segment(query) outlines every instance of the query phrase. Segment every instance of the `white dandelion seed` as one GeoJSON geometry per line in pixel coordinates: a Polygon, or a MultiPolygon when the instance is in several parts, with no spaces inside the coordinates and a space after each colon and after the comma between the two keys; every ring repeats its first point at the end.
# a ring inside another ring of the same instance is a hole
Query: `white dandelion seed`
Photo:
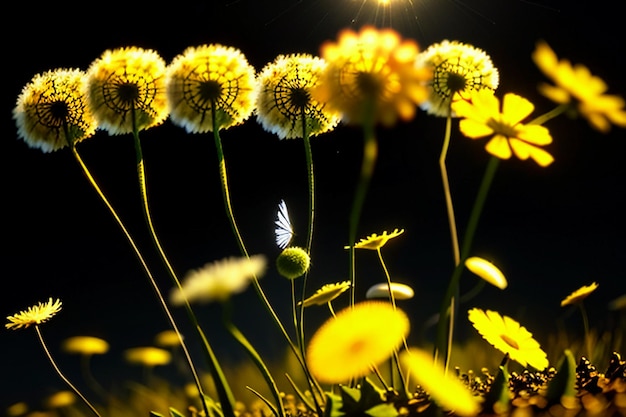
{"type": "Polygon", "coordinates": [[[281,200],[278,206],[277,217],[275,223],[276,227],[275,232],[276,239],[276,243],[280,249],[284,249],[288,246],[292,239],[294,233],[289,216],[287,208],[285,201],[281,199],[281,200]]]}

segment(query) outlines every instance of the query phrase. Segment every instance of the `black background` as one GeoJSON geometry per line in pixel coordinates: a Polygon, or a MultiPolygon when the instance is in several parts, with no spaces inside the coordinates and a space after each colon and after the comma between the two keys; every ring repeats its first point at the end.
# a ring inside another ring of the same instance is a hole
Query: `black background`
{"type": "MultiPolygon", "coordinates": [[[[113,347],[106,359],[96,358],[94,371],[109,383],[127,374],[120,352],[129,347],[151,344],[153,335],[169,326],[137,261],[119,229],[67,150],[44,155],[18,139],[11,113],[20,90],[34,74],[59,67],[84,69],[106,49],[132,45],[156,50],[168,62],[188,46],[214,42],[239,48],[257,70],[280,54],[299,52],[317,54],[322,41],[336,38],[339,29],[371,23],[395,28],[424,47],[444,39],[456,39],[486,50],[500,71],[499,93],[516,92],[536,102],[536,115],[553,107],[535,88],[544,78],[529,58],[537,40],[545,39],[559,55],[584,64],[608,82],[609,92],[625,95],[623,22],[614,2],[603,0],[592,2],[497,0],[392,0],[391,14],[368,0],[220,1],[179,2],[165,6],[139,2],[85,3],[82,9],[56,2],[43,5],[19,2],[1,15],[4,51],[1,143],[2,231],[0,313],[4,318],[52,296],[64,302],[62,313],[41,327],[51,350],[70,377],[79,380],[76,359],[60,353],[59,343],[68,336],[90,334],[108,339],[113,347]]],[[[601,287],[586,301],[593,326],[609,326],[608,302],[626,292],[624,281],[624,198],[626,137],[623,129],[615,128],[607,135],[598,134],[584,121],[561,117],[548,123],[555,141],[548,148],[557,161],[545,170],[528,161],[511,160],[501,163],[479,226],[474,253],[495,261],[510,280],[507,291],[487,288],[471,303],[479,307],[496,309],[521,321],[543,342],[562,319],[581,332],[579,315],[559,306],[561,298],[583,285],[598,281],[601,287]]],[[[380,154],[359,230],[359,237],[403,227],[406,232],[382,249],[392,276],[413,286],[417,297],[402,306],[411,314],[414,342],[419,344],[422,325],[437,309],[453,264],[437,163],[445,121],[419,112],[414,121],[378,131],[380,154]]],[[[226,220],[220,192],[214,146],[211,135],[189,135],[169,122],[141,133],[155,225],[178,273],[239,252],[226,220]]],[[[222,132],[235,213],[250,252],[267,254],[271,266],[261,283],[288,324],[289,286],[275,271],[271,264],[278,252],[273,241],[273,219],[279,198],[286,198],[296,229],[296,244],[304,244],[307,197],[304,154],[301,140],[280,141],[251,120],[222,132]]],[[[325,283],[347,279],[347,221],[360,163],[361,131],[342,125],[333,132],[312,139],[316,176],[317,218],[309,294],[325,283]]],[[[165,293],[171,285],[152,251],[141,215],[131,136],[100,133],[79,145],[79,151],[145,252],[165,293]]],[[[64,386],[47,361],[32,330],[8,331],[0,328],[0,408],[24,399],[36,399],[64,386]]],[[[462,232],[488,157],[481,142],[471,141],[454,131],[448,162],[458,222],[462,232]]],[[[281,355],[285,345],[256,299],[252,290],[236,298],[236,321],[264,355],[281,355]]],[[[217,306],[200,307],[199,314],[226,361],[239,358],[220,326],[217,306]]],[[[359,295],[384,277],[374,252],[359,252],[359,295]]],[[[309,315],[312,328],[328,315],[309,315]]],[[[476,280],[468,275],[463,286],[468,290],[476,280]]],[[[174,310],[182,323],[187,319],[182,311],[174,310]]],[[[459,334],[469,333],[464,322],[459,334]]]]}

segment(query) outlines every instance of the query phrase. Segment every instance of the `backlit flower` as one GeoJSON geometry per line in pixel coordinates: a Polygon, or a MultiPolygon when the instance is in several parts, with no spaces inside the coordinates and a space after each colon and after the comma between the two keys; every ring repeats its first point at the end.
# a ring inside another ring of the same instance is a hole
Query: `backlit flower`
{"type": "Polygon", "coordinates": [[[375,284],[368,289],[366,293],[366,299],[381,298],[389,298],[390,294],[390,289],[392,295],[395,300],[404,300],[413,298],[414,294],[414,290],[409,286],[405,284],[394,282],[389,283],[385,282],[383,283],[375,284]]]}
{"type": "Polygon", "coordinates": [[[180,346],[181,342],[179,336],[177,332],[173,330],[165,330],[158,333],[155,337],[155,345],[162,347],[175,347],[180,346]]]}
{"type": "Polygon", "coordinates": [[[471,45],[455,41],[446,40],[432,45],[418,55],[416,64],[432,69],[433,78],[429,85],[429,99],[422,103],[420,107],[429,113],[438,116],[448,116],[451,101],[457,93],[463,96],[468,96],[470,91],[485,89],[492,91],[496,89],[499,83],[499,72],[493,65],[491,58],[482,50],[471,45]]]}
{"type": "Polygon", "coordinates": [[[191,133],[200,133],[213,131],[213,116],[219,130],[240,124],[248,118],[254,110],[256,73],[240,49],[215,44],[187,48],[183,53],[176,56],[168,66],[167,77],[167,91],[170,107],[170,116],[173,123],[184,128],[191,133]]]}
{"type": "Polygon", "coordinates": [[[469,310],[468,316],[474,327],[486,341],[502,352],[509,355],[509,358],[516,361],[524,366],[529,365],[539,370],[544,370],[549,364],[546,353],[541,348],[539,343],[535,340],[530,332],[516,321],[507,316],[502,316],[498,313],[490,310],[484,311],[477,308],[469,310]]]}
{"type": "Polygon", "coordinates": [[[409,332],[409,320],[405,313],[386,302],[366,301],[344,309],[337,313],[335,317],[328,320],[315,332],[310,341],[306,355],[309,368],[314,377],[324,383],[340,383],[366,375],[370,372],[372,366],[376,366],[391,356],[394,351],[402,342],[409,332]]]}
{"type": "Polygon", "coordinates": [[[404,232],[404,229],[400,230],[394,228],[394,232],[388,234],[385,230],[380,236],[374,233],[367,237],[362,239],[353,246],[357,249],[364,249],[377,250],[381,248],[391,239],[396,237],[400,235],[404,232]]]}
{"type": "Polygon", "coordinates": [[[72,391],[66,390],[62,390],[64,391],[59,391],[47,397],[44,402],[47,408],[59,408],[68,407],[77,402],[77,398],[76,394],[72,391]]]}
{"type": "Polygon", "coordinates": [[[465,264],[466,268],[484,280],[500,289],[504,289],[507,287],[508,283],[504,275],[499,268],[492,263],[480,257],[470,257],[466,259],[465,264]]]}
{"type": "Polygon", "coordinates": [[[261,275],[266,270],[266,259],[261,254],[248,257],[234,258],[227,258],[208,264],[201,268],[189,272],[184,278],[182,283],[182,291],[178,288],[172,289],[171,300],[175,305],[183,305],[186,299],[190,302],[226,301],[232,294],[240,293],[248,287],[250,280],[261,275]]]}
{"type": "Polygon", "coordinates": [[[624,110],[625,102],[621,96],[604,94],[608,88],[605,82],[600,78],[591,74],[588,68],[580,64],[573,65],[567,60],[559,60],[555,53],[545,41],[539,41],[532,55],[532,59],[541,71],[552,81],[554,85],[544,83],[540,84],[539,89],[542,94],[554,102],[561,104],[572,103],[580,114],[587,119],[592,127],[602,132],[608,132],[613,124],[622,127],[626,127],[626,111],[624,110]]]}
{"type": "Polygon", "coordinates": [[[307,135],[316,135],[333,129],[339,121],[339,113],[328,111],[325,103],[315,100],[311,94],[311,90],[319,83],[320,77],[326,65],[323,59],[306,54],[293,54],[291,55],[279,55],[275,60],[264,67],[258,76],[257,83],[256,106],[256,118],[265,130],[277,134],[280,139],[302,138],[304,133],[302,124],[304,119],[307,129],[307,135]]]}
{"type": "Polygon", "coordinates": [[[65,352],[73,354],[91,355],[98,354],[103,354],[109,351],[109,343],[100,338],[91,336],[75,336],[64,340],[62,344],[62,348],[65,352]]]}
{"type": "Polygon", "coordinates": [[[150,367],[169,364],[171,360],[171,354],[169,351],[159,348],[149,346],[147,347],[137,347],[128,349],[124,351],[124,358],[128,363],[150,367]]]}
{"type": "Polygon", "coordinates": [[[312,295],[303,301],[304,307],[307,307],[313,305],[323,305],[333,300],[343,293],[349,289],[351,285],[349,281],[342,281],[344,282],[337,283],[325,284],[312,295]]]}
{"type": "Polygon", "coordinates": [[[135,130],[143,130],[160,124],[168,117],[167,100],[165,92],[165,77],[166,63],[157,52],[136,47],[125,47],[112,50],[106,50],[99,58],[92,62],[87,72],[87,96],[90,107],[101,128],[114,135],[119,134],[131,133],[135,130]]]}
{"type": "Polygon", "coordinates": [[[576,304],[576,303],[580,302],[588,296],[594,291],[598,288],[599,284],[594,281],[591,285],[583,286],[570,294],[566,298],[561,301],[561,307],[568,305],[576,304]]]}
{"type": "Polygon", "coordinates": [[[395,124],[398,118],[408,121],[414,117],[417,105],[423,102],[428,96],[426,84],[430,79],[430,71],[414,65],[419,49],[417,43],[412,40],[403,40],[398,33],[391,29],[378,29],[366,25],[358,32],[346,28],[339,34],[337,42],[327,42],[322,45],[320,55],[328,64],[318,88],[314,92],[317,99],[328,104],[331,109],[340,112],[344,121],[351,124],[378,123],[388,126],[395,124]]]}
{"type": "Polygon", "coordinates": [[[473,416],[478,414],[481,409],[480,402],[454,373],[447,373],[443,365],[435,361],[432,355],[420,349],[414,348],[402,353],[400,357],[401,364],[407,370],[405,375],[426,391],[429,396],[441,407],[445,410],[453,412],[453,415],[466,416],[473,416]]]}
{"type": "Polygon", "coordinates": [[[18,134],[31,148],[38,148],[45,152],[55,151],[65,147],[72,143],[76,143],[93,135],[98,127],[89,109],[84,93],[85,73],[76,69],[57,69],[35,75],[28,84],[24,86],[17,100],[16,106],[13,110],[13,114],[18,130],[18,134]]]}
{"type": "Polygon", "coordinates": [[[7,329],[12,329],[27,328],[32,325],[38,325],[47,321],[55,315],[61,310],[61,301],[58,299],[54,300],[51,297],[46,303],[40,302],[38,305],[32,306],[27,309],[7,318],[10,322],[5,325],[7,329]]]}
{"type": "Polygon", "coordinates": [[[523,120],[533,112],[534,106],[530,101],[516,94],[508,93],[504,95],[501,111],[499,99],[489,89],[482,89],[471,93],[470,101],[459,100],[452,103],[452,110],[462,119],[459,126],[462,133],[472,139],[477,139],[491,136],[485,148],[491,154],[501,159],[509,159],[513,154],[521,160],[532,159],[544,168],[553,162],[554,158],[546,151],[540,147],[552,143],[552,138],[547,128],[539,125],[523,124],[523,120]]]}

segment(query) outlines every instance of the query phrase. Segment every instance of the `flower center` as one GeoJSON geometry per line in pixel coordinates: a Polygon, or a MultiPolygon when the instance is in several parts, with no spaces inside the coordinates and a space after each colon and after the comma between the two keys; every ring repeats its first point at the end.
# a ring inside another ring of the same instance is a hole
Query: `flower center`
{"type": "Polygon", "coordinates": [[[68,118],[69,114],[69,109],[68,104],[64,101],[58,101],[50,104],[49,108],[49,112],[52,119],[56,121],[64,121],[68,118]]]}
{"type": "Polygon", "coordinates": [[[466,79],[463,75],[456,73],[448,73],[447,81],[447,85],[451,92],[453,93],[457,92],[462,91],[466,88],[466,79]]]}
{"type": "Polygon", "coordinates": [[[137,84],[133,83],[124,83],[119,86],[117,91],[119,96],[120,101],[127,103],[134,103],[138,101],[140,97],[140,93],[137,84]]]}
{"type": "Polygon", "coordinates": [[[509,337],[505,334],[501,334],[500,337],[503,341],[513,348],[517,350],[519,350],[519,346],[517,342],[513,339],[509,337]]]}
{"type": "Polygon", "coordinates": [[[379,80],[374,74],[367,72],[358,72],[356,78],[356,83],[359,91],[363,93],[366,96],[372,98],[378,97],[381,91],[381,85],[379,80]]]}
{"type": "Polygon", "coordinates": [[[496,134],[500,134],[509,138],[513,137],[517,137],[518,133],[517,129],[513,126],[507,123],[503,122],[490,118],[487,122],[487,126],[491,128],[496,134]]]}
{"type": "Polygon", "coordinates": [[[290,100],[293,106],[299,109],[305,108],[309,105],[311,97],[308,91],[303,88],[299,87],[291,88],[290,95],[290,100]]]}
{"type": "Polygon", "coordinates": [[[221,86],[218,82],[213,80],[211,80],[200,83],[199,90],[199,94],[202,99],[209,102],[212,101],[217,101],[221,94],[222,90],[221,86]]]}

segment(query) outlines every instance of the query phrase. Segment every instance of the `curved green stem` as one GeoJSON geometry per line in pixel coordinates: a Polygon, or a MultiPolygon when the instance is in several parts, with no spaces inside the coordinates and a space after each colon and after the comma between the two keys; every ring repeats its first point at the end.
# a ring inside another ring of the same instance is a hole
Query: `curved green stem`
{"type": "Polygon", "coordinates": [[[557,106],[553,109],[537,117],[528,123],[526,124],[532,124],[541,125],[554,118],[560,115],[568,110],[572,108],[570,102],[565,104],[561,104],[557,106]]]}
{"type": "Polygon", "coordinates": [[[460,260],[460,254],[458,237],[454,210],[448,177],[446,163],[446,159],[449,147],[451,135],[451,114],[449,110],[446,120],[446,124],[443,144],[439,159],[439,165],[441,174],[447,213],[452,246],[454,263],[455,266],[459,264],[460,260]]]}
{"type": "Polygon", "coordinates": [[[71,382],[67,378],[61,371],[54,360],[44,340],[40,330],[39,326],[35,324],[34,327],[39,340],[42,346],[47,357],[51,363],[53,367],[57,373],[66,384],[77,394],[96,416],[101,417],[99,413],[96,409],[71,382]]]}
{"type": "Polygon", "coordinates": [[[577,305],[580,311],[583,323],[585,345],[588,359],[593,363],[594,360],[593,355],[592,341],[591,338],[588,317],[586,310],[582,301],[580,301],[577,305]]]}

